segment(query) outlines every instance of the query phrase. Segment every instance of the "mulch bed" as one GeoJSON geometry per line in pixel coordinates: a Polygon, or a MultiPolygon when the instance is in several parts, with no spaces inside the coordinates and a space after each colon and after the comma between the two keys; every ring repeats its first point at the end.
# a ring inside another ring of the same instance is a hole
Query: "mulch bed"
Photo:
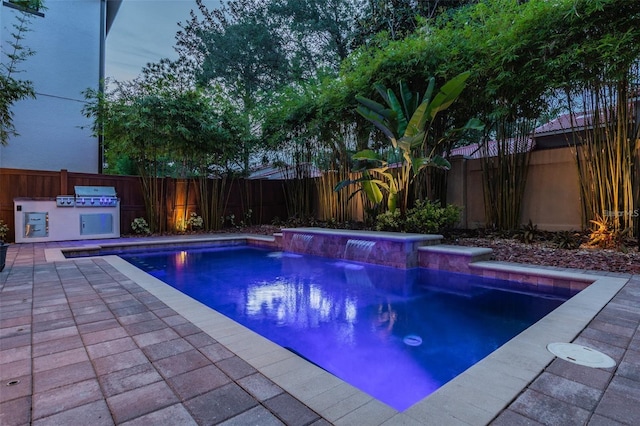
{"type": "Polygon", "coordinates": [[[577,249],[565,249],[557,248],[553,243],[545,242],[523,243],[514,239],[496,238],[462,238],[455,239],[448,243],[466,246],[488,247],[494,250],[494,260],[558,267],[640,274],[640,253],[636,245],[622,250],[609,250],[585,247],[584,245],[577,249]]]}

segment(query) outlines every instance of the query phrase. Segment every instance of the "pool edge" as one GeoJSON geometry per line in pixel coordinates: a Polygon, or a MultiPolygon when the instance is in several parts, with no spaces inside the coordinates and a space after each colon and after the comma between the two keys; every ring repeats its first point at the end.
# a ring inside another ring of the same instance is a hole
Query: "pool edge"
{"type": "MultiPolygon", "coordinates": [[[[435,424],[487,424],[513,401],[544,369],[555,358],[546,349],[547,344],[556,341],[573,341],[592,319],[630,279],[587,273],[570,272],[594,283],[573,298],[429,396],[403,412],[399,412],[281,347],[273,343],[128,263],[117,256],[99,256],[111,265],[256,368],[263,374],[328,420],[336,424],[422,424],[426,421],[435,424]]],[[[549,269],[525,266],[531,274],[549,274],[549,269]]],[[[58,249],[50,249],[47,261],[72,260],[57,257],[58,249]]],[[[524,265],[513,265],[515,269],[524,265]]]]}
{"type": "MultiPolygon", "coordinates": [[[[587,274],[579,274],[586,279],[594,279],[593,283],[552,312],[449,382],[428,397],[402,412],[415,420],[428,418],[438,424],[442,422],[472,424],[486,425],[511,403],[545,368],[555,358],[546,348],[550,342],[572,342],[595,316],[624,286],[631,279],[587,274]]],[[[531,273],[548,273],[547,269],[532,268],[531,273]]]]}

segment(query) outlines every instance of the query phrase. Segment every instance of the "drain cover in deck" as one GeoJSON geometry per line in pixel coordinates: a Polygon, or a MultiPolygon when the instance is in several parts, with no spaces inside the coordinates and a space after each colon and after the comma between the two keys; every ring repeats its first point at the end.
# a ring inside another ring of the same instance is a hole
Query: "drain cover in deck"
{"type": "Polygon", "coordinates": [[[577,364],[594,368],[609,368],[616,365],[615,361],[607,355],[594,349],[576,344],[559,342],[560,343],[550,343],[547,347],[548,350],[559,358],[577,364]]]}

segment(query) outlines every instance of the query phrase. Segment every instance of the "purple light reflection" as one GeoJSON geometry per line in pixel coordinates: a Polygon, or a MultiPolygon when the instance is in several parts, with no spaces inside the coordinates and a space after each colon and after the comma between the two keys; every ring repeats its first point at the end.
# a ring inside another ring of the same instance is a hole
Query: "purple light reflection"
{"type": "Polygon", "coordinates": [[[484,357],[562,303],[562,299],[505,291],[509,283],[475,277],[416,269],[403,270],[316,257],[285,254],[250,248],[236,248],[221,250],[204,250],[137,256],[128,260],[196,299],[280,345],[290,349],[356,387],[398,410],[402,411],[419,401],[484,357]],[[408,345],[404,343],[406,336],[415,336],[408,345]]]}

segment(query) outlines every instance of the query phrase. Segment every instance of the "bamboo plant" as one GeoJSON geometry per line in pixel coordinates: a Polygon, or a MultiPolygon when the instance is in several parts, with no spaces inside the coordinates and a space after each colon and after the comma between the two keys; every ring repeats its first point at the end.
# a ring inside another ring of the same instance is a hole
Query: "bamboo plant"
{"type": "Polygon", "coordinates": [[[579,122],[575,113],[571,114],[573,142],[580,179],[581,196],[583,207],[583,217],[586,226],[598,217],[606,221],[613,230],[633,229],[635,219],[638,215],[638,195],[633,188],[639,184],[633,174],[637,173],[640,138],[638,121],[640,114],[637,95],[633,96],[628,78],[612,82],[602,79],[591,84],[580,97],[582,100],[581,111],[588,111],[579,122]]]}
{"type": "Polygon", "coordinates": [[[493,228],[503,230],[514,230],[520,226],[522,202],[526,185],[531,147],[531,135],[535,121],[522,119],[513,121],[503,118],[497,121],[495,141],[488,142],[483,145],[482,167],[483,179],[485,213],[488,225],[493,228]]]}

